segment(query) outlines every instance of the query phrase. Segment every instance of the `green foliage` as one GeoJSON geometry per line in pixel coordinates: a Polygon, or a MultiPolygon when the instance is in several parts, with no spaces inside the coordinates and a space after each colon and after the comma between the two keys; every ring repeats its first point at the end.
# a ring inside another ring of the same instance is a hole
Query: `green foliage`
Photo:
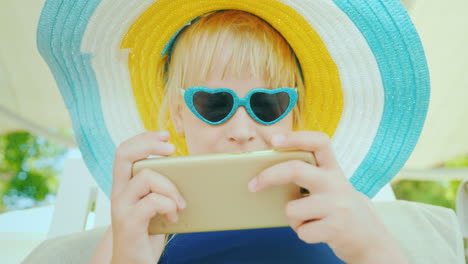
{"type": "Polygon", "coordinates": [[[455,210],[455,200],[457,191],[461,181],[440,182],[407,180],[403,180],[396,183],[392,183],[392,187],[395,193],[396,198],[400,200],[405,200],[426,203],[445,207],[450,208],[455,210]]]}
{"type": "Polygon", "coordinates": [[[468,167],[468,156],[462,156],[447,162],[444,167],[453,168],[468,167]]]}
{"type": "MultiPolygon", "coordinates": [[[[392,187],[395,193],[397,199],[413,201],[431,204],[446,207],[455,210],[455,204],[457,192],[461,181],[442,181],[438,182],[428,181],[403,180],[392,184],[392,187]]],[[[468,167],[468,156],[462,156],[444,163],[444,167],[451,168],[457,168],[468,167]]]]}
{"type": "Polygon", "coordinates": [[[63,164],[63,159],[67,150],[64,146],[52,143],[41,137],[35,136],[27,132],[16,132],[0,135],[0,213],[6,210],[19,209],[36,205],[47,198],[47,196],[55,194],[58,187],[57,173],[62,170],[63,164]]]}

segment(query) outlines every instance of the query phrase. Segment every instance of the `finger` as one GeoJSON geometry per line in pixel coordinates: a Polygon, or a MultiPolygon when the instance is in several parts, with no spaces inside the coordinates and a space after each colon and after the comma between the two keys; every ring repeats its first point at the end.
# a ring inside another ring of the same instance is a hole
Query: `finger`
{"type": "Polygon", "coordinates": [[[299,225],[307,221],[315,220],[319,220],[327,217],[330,215],[331,205],[333,201],[327,195],[321,194],[315,194],[310,196],[291,201],[286,205],[286,214],[289,219],[294,220],[293,223],[296,223],[296,225],[291,227],[296,230],[299,225]]]}
{"type": "Polygon", "coordinates": [[[319,220],[308,222],[299,226],[296,230],[298,237],[305,242],[313,244],[318,243],[328,243],[331,241],[332,235],[330,231],[329,225],[327,222],[327,218],[319,220]]]}
{"type": "Polygon", "coordinates": [[[257,192],[275,185],[291,183],[295,183],[295,184],[305,188],[311,193],[317,193],[332,189],[336,181],[329,175],[330,173],[306,162],[297,160],[290,160],[292,161],[283,162],[270,167],[259,173],[249,184],[249,190],[252,191],[257,192]]]}
{"type": "Polygon", "coordinates": [[[131,179],[129,183],[125,189],[122,193],[122,197],[130,204],[134,204],[143,197],[144,197],[150,193],[155,193],[163,195],[170,198],[175,201],[177,205],[179,210],[184,209],[186,205],[185,201],[175,185],[166,177],[150,169],[143,169],[131,179]]]}
{"type": "Polygon", "coordinates": [[[297,220],[298,219],[288,218],[288,222],[291,228],[295,231],[297,230],[297,226],[298,228],[302,223],[303,225],[303,221],[297,220]]]}
{"type": "Polygon", "coordinates": [[[132,165],[135,161],[144,159],[150,155],[168,156],[174,153],[174,145],[160,141],[168,138],[168,133],[163,131],[157,132],[148,131],[131,138],[121,144],[115,152],[113,172],[112,195],[119,194],[128,183],[131,177],[132,165]]]}
{"type": "Polygon", "coordinates": [[[313,152],[316,160],[317,166],[329,169],[334,168],[339,168],[338,162],[337,162],[332,148],[331,141],[328,135],[324,133],[312,131],[294,131],[281,135],[275,135],[272,139],[272,145],[277,148],[293,148],[313,152]]]}
{"type": "Polygon", "coordinates": [[[168,220],[172,222],[176,222],[178,220],[177,207],[176,203],[171,199],[165,196],[158,194],[154,193],[150,193],[142,199],[136,204],[134,208],[136,216],[131,219],[138,219],[143,222],[139,224],[147,224],[149,220],[157,214],[165,215],[168,220]]]}

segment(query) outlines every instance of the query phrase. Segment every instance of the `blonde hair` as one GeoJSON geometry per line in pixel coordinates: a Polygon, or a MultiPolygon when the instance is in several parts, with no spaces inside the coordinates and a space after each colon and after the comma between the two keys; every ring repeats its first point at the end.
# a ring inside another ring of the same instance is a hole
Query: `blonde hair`
{"type": "Polygon", "coordinates": [[[293,121],[295,129],[303,129],[303,121],[300,114],[303,108],[304,88],[299,64],[295,55],[291,48],[281,35],[267,23],[258,17],[246,12],[234,10],[228,10],[209,13],[199,18],[180,33],[167,60],[165,76],[165,87],[164,96],[158,117],[158,124],[161,129],[167,129],[169,122],[168,110],[173,115],[181,102],[182,98],[179,92],[179,88],[187,88],[193,86],[197,86],[206,81],[208,74],[216,67],[223,67],[223,76],[240,77],[242,72],[248,69],[249,77],[263,79],[267,86],[262,88],[272,89],[282,87],[296,87],[299,95],[298,103],[293,110],[293,121]],[[214,65],[215,58],[222,58],[222,65],[214,65]]]}

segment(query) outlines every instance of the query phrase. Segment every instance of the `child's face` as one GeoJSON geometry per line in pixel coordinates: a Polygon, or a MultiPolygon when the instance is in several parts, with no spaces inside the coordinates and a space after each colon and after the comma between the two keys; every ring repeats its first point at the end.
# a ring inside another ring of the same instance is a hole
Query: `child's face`
{"type": "MultiPolygon", "coordinates": [[[[192,113],[185,103],[182,103],[181,110],[174,120],[178,131],[185,133],[186,142],[190,154],[204,154],[228,152],[236,152],[260,150],[271,149],[271,137],[276,134],[291,131],[293,127],[293,120],[292,111],[284,118],[278,122],[272,125],[262,125],[251,118],[244,107],[239,107],[233,116],[225,122],[219,125],[210,125],[201,120],[192,113]]],[[[265,82],[259,79],[245,78],[236,78],[228,77],[221,80],[221,72],[212,72],[208,77],[206,82],[200,84],[197,86],[204,86],[212,89],[221,88],[228,88],[234,91],[239,98],[243,98],[251,90],[257,88],[266,88],[265,82]]]]}

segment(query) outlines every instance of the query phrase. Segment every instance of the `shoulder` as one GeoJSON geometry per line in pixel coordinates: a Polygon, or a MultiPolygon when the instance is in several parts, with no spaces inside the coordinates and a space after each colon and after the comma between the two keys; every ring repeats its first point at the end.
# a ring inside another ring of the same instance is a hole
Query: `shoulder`
{"type": "Polygon", "coordinates": [[[375,210],[388,229],[408,255],[416,263],[465,263],[464,256],[464,252],[463,239],[459,222],[457,217],[454,211],[448,208],[421,203],[398,200],[396,201],[379,201],[373,202],[375,210]]]}

